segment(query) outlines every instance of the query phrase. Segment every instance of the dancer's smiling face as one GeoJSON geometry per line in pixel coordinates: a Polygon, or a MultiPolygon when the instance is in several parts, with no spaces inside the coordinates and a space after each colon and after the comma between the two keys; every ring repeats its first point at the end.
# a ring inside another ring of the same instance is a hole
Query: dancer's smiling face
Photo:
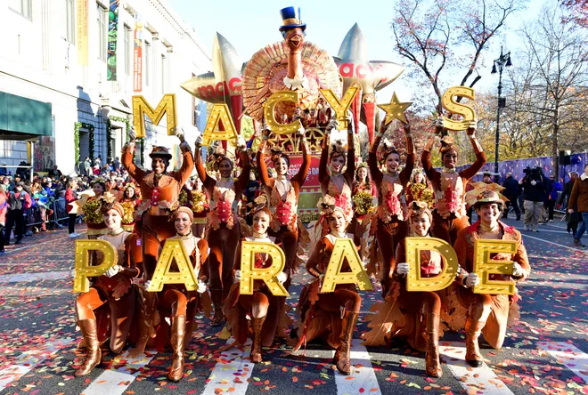
{"type": "Polygon", "coordinates": [[[330,217],[329,215],[328,221],[329,227],[331,232],[336,233],[344,233],[346,228],[347,223],[343,213],[338,210],[337,209],[330,217]]]}
{"type": "Polygon", "coordinates": [[[476,210],[482,222],[487,225],[495,224],[500,216],[501,212],[500,204],[496,203],[484,203],[479,206],[476,210]]]}
{"type": "Polygon", "coordinates": [[[410,224],[412,232],[418,236],[424,237],[428,235],[429,230],[431,226],[431,220],[429,216],[425,213],[420,213],[415,215],[410,218],[410,224]]]}
{"type": "Polygon", "coordinates": [[[267,231],[269,227],[270,223],[270,217],[268,213],[263,210],[256,212],[253,217],[253,229],[256,233],[261,234],[265,234],[267,231]]]}
{"type": "Polygon", "coordinates": [[[385,165],[388,172],[395,172],[398,170],[400,163],[400,156],[396,153],[390,153],[386,158],[386,160],[385,165]]]}
{"type": "Polygon", "coordinates": [[[288,165],[286,159],[282,157],[280,157],[274,161],[274,167],[278,175],[286,175],[288,171],[288,165]]]}
{"type": "Polygon", "coordinates": [[[219,171],[220,174],[222,178],[229,178],[231,175],[232,170],[232,166],[230,162],[227,160],[222,160],[218,167],[219,171]]]}
{"type": "Polygon", "coordinates": [[[341,173],[344,165],[345,165],[345,157],[342,155],[336,155],[331,158],[330,163],[330,167],[333,172],[337,173],[341,173]]]}
{"type": "Polygon", "coordinates": [[[443,155],[442,159],[444,167],[451,169],[455,168],[457,163],[458,155],[457,151],[454,149],[449,149],[443,153],[443,155]]]}
{"type": "Polygon", "coordinates": [[[118,211],[114,209],[109,209],[104,215],[104,222],[107,227],[111,232],[117,230],[121,228],[122,217],[118,211]]]}
{"type": "Polygon", "coordinates": [[[190,218],[187,213],[181,212],[176,215],[174,222],[174,226],[176,230],[176,232],[180,235],[188,235],[191,231],[191,226],[192,224],[190,218]]]}

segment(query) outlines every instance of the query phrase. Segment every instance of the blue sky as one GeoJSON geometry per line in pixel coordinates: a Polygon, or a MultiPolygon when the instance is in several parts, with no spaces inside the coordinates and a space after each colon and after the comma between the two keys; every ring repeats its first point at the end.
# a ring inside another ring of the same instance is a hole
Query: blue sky
{"type": "MultiPolygon", "coordinates": [[[[280,9],[287,6],[294,5],[301,7],[301,17],[307,25],[307,40],[336,55],[343,38],[354,23],[358,23],[368,44],[368,55],[371,60],[389,60],[405,65],[409,63],[394,52],[392,33],[390,26],[393,16],[394,0],[343,0],[335,2],[322,0],[290,2],[264,0],[248,1],[221,0],[205,1],[183,0],[168,0],[173,7],[188,24],[195,28],[203,44],[210,50],[217,31],[230,41],[244,61],[248,61],[252,54],[266,45],[282,40],[278,29],[281,24],[280,9]]],[[[511,32],[494,41],[488,52],[485,67],[479,69],[483,78],[475,88],[483,90],[496,89],[497,78],[490,74],[492,60],[500,55],[500,43],[508,41],[511,50],[515,50],[517,38],[513,31],[522,26],[522,23],[535,17],[543,2],[548,0],[531,0],[529,9],[511,17],[508,27],[511,32]]],[[[401,100],[412,100],[416,94],[406,72],[398,80],[378,94],[378,102],[388,102],[394,90],[401,100]]],[[[458,78],[450,83],[459,84],[458,78]]],[[[459,78],[464,75],[460,71],[459,78]]]]}

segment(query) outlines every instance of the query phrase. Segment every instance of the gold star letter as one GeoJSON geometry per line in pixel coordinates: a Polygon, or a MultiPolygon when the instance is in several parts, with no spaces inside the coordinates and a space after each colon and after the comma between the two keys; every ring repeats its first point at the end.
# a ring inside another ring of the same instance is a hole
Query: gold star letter
{"type": "Polygon", "coordinates": [[[379,104],[378,107],[382,109],[386,112],[386,116],[385,123],[389,124],[392,120],[397,119],[406,124],[409,124],[404,113],[412,104],[412,102],[400,102],[395,92],[394,91],[390,104],[379,104]]]}

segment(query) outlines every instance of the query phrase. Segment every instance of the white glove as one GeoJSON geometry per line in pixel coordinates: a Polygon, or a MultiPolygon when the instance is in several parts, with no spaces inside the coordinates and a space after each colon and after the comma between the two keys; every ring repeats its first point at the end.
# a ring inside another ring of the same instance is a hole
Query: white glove
{"type": "Polygon", "coordinates": [[[239,136],[237,140],[237,148],[241,148],[241,149],[246,147],[246,142],[243,136],[239,136]]]}
{"type": "Polygon", "coordinates": [[[129,141],[133,142],[132,141],[136,140],[136,132],[133,126],[131,126],[128,132],[129,140],[129,141]]]}
{"type": "Polygon", "coordinates": [[[328,130],[326,131],[330,131],[334,129],[334,130],[338,130],[339,128],[339,124],[336,118],[332,118],[334,119],[331,119],[326,129],[328,130]]]}
{"type": "Polygon", "coordinates": [[[119,265],[115,265],[107,270],[105,274],[106,277],[111,278],[113,277],[124,270],[124,268],[123,267],[119,265]]]}
{"type": "Polygon", "coordinates": [[[280,272],[276,277],[276,278],[280,284],[283,284],[287,279],[287,274],[284,272],[280,272]]]}
{"type": "Polygon", "coordinates": [[[199,280],[198,283],[197,293],[201,294],[205,292],[206,292],[207,288],[206,284],[203,282],[199,280]]]}
{"type": "Polygon", "coordinates": [[[398,263],[396,267],[396,271],[399,275],[406,276],[409,272],[409,263],[404,263],[404,262],[402,263],[398,263]]]}
{"type": "Polygon", "coordinates": [[[147,291],[148,291],[151,285],[151,280],[147,280],[144,284],[144,290],[147,291]]]}
{"type": "Polygon", "coordinates": [[[305,131],[304,127],[300,127],[297,131],[296,133],[298,137],[299,135],[300,137],[305,136],[306,131],[305,131]]]}
{"type": "Polygon", "coordinates": [[[235,279],[235,281],[240,281],[241,279],[241,272],[240,270],[236,270],[234,275],[235,279]]]}
{"type": "Polygon", "coordinates": [[[76,269],[72,269],[70,274],[72,278],[75,278],[76,274],[76,269]]]}
{"type": "Polygon", "coordinates": [[[514,262],[513,267],[513,271],[512,276],[515,277],[521,277],[524,275],[524,271],[520,264],[516,262],[514,262]]]}
{"type": "Polygon", "coordinates": [[[186,141],[184,139],[185,132],[182,126],[175,128],[175,133],[178,138],[181,142],[182,142],[186,141]]]}
{"type": "Polygon", "coordinates": [[[471,288],[475,286],[480,284],[480,280],[479,276],[475,273],[471,273],[466,277],[465,284],[467,288],[471,288]]]}
{"type": "Polygon", "coordinates": [[[538,183],[534,180],[533,180],[529,183],[534,186],[538,183]]]}
{"type": "Polygon", "coordinates": [[[203,142],[202,135],[200,135],[202,134],[198,135],[195,141],[195,144],[197,147],[201,146],[203,142]]]}

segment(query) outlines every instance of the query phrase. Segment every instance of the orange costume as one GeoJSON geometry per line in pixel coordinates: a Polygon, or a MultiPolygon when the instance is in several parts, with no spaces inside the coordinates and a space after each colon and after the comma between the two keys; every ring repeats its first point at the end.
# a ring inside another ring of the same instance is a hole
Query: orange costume
{"type": "MultiPolygon", "coordinates": [[[[478,342],[479,334],[483,334],[486,341],[495,349],[501,349],[506,333],[506,329],[518,318],[518,294],[512,295],[474,294],[471,288],[458,287],[457,295],[460,303],[468,311],[465,324],[466,336],[466,360],[473,366],[478,366],[483,361],[479,351],[478,342]]],[[[515,241],[517,245],[516,254],[491,254],[490,258],[494,260],[511,260],[520,265],[523,272],[522,276],[518,277],[508,275],[490,274],[490,280],[511,281],[512,278],[515,282],[524,281],[530,274],[530,267],[526,250],[522,242],[522,236],[515,228],[498,221],[499,229],[498,234],[491,234],[486,232],[479,221],[460,231],[454,246],[460,264],[463,270],[461,275],[462,283],[468,272],[473,272],[474,250],[474,244],[477,239],[494,239],[515,241]]]]}
{"type": "MultiPolygon", "coordinates": [[[[257,363],[262,361],[261,348],[271,346],[277,333],[279,320],[283,318],[278,315],[283,297],[274,296],[263,281],[256,279],[252,295],[240,295],[240,282],[233,284],[224,307],[224,312],[227,318],[229,326],[237,344],[244,345],[247,340],[249,330],[246,316],[251,316],[251,331],[253,335],[253,343],[251,349],[251,361],[257,363]],[[266,319],[269,315],[273,319],[266,319]]],[[[263,242],[274,244],[282,248],[282,244],[279,239],[260,234],[260,236],[245,237],[242,241],[263,242]]],[[[272,259],[268,254],[256,253],[254,268],[269,268],[272,264],[272,259]]],[[[237,248],[234,270],[236,272],[241,270],[241,248],[237,248]]]]}
{"type": "Polygon", "coordinates": [[[136,235],[126,232],[121,229],[121,233],[113,235],[101,235],[98,239],[107,241],[115,247],[118,253],[118,264],[124,269],[112,277],[102,276],[92,279],[89,291],[79,294],[76,300],[76,306],[77,324],[80,328],[84,339],[82,345],[88,349],[87,357],[75,373],[78,377],[88,374],[101,360],[101,354],[100,345],[110,337],[110,350],[115,353],[120,353],[127,341],[133,320],[133,316],[139,312],[135,307],[137,300],[137,293],[132,280],[141,274],[140,265],[141,254],[136,235]]]}
{"type": "MultiPolygon", "coordinates": [[[[208,232],[207,238],[210,249],[210,254],[208,263],[210,279],[210,290],[215,312],[212,324],[219,325],[223,319],[223,301],[231,288],[233,281],[233,271],[235,253],[241,236],[240,231],[240,225],[233,205],[242,194],[248,182],[251,166],[248,154],[244,150],[240,152],[242,167],[241,174],[236,181],[231,177],[216,180],[208,175],[202,160],[199,146],[196,146],[196,168],[198,175],[210,197],[210,209],[207,226],[208,232]]],[[[221,161],[228,161],[233,168],[233,163],[229,158],[223,155],[217,155],[216,163],[220,165],[221,161]]]]}
{"type": "MultiPolygon", "coordinates": [[[[411,134],[407,132],[406,136],[407,152],[406,163],[401,172],[392,174],[387,172],[383,173],[378,165],[377,150],[382,137],[382,133],[377,133],[369,152],[368,161],[371,177],[378,190],[378,203],[375,231],[377,242],[383,256],[383,267],[380,277],[382,284],[382,296],[386,296],[391,284],[390,274],[394,264],[396,246],[403,243],[408,230],[406,221],[407,211],[405,191],[416,160],[411,134]]],[[[400,159],[400,154],[392,147],[385,147],[382,157],[382,162],[386,161],[389,155],[397,154],[400,159]]]]}
{"type": "MultiPolygon", "coordinates": [[[[459,172],[455,169],[450,169],[444,168],[440,171],[434,170],[431,160],[431,147],[427,145],[423,151],[421,159],[424,170],[433,187],[435,196],[435,208],[433,212],[433,226],[432,230],[433,236],[444,240],[451,244],[455,241],[458,232],[468,226],[469,222],[466,213],[465,194],[466,192],[465,187],[469,180],[483,167],[486,162],[486,156],[475,137],[470,138],[476,157],[476,161],[469,167],[459,172]]],[[[446,136],[441,142],[448,141],[441,148],[442,153],[450,149],[456,149],[452,140],[446,136]]]]}

